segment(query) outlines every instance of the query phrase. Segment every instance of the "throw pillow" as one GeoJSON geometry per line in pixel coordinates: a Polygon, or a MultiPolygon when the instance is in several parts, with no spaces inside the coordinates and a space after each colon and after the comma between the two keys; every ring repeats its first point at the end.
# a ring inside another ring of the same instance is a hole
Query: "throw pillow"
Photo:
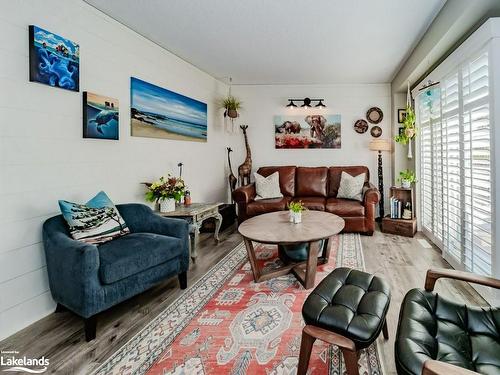
{"type": "Polygon", "coordinates": [[[354,177],[347,173],[342,171],[340,184],[337,195],[337,198],[341,198],[362,201],[363,197],[363,188],[365,181],[365,172],[359,175],[354,177]]]}
{"type": "Polygon", "coordinates": [[[279,198],[284,197],[280,190],[279,181],[279,172],[277,171],[267,177],[263,177],[257,173],[254,173],[255,180],[256,194],[255,200],[269,199],[274,198],[279,198]]]}
{"type": "Polygon", "coordinates": [[[130,231],[114,204],[102,190],[93,198],[85,204],[81,204],[60,200],[58,201],[61,212],[69,227],[70,233],[73,238],[80,241],[93,244],[100,244],[129,233],[130,231]]]}

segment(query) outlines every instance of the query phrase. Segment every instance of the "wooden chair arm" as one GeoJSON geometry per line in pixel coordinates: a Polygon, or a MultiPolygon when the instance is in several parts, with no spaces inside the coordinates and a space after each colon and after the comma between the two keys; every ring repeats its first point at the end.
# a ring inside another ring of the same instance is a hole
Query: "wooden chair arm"
{"type": "Polygon", "coordinates": [[[436,281],[440,278],[447,278],[469,282],[487,286],[493,288],[500,289],[500,280],[493,278],[479,275],[468,272],[460,271],[449,269],[428,269],[425,282],[425,290],[429,291],[433,291],[435,286],[436,281]]]}
{"type": "Polygon", "coordinates": [[[435,360],[426,360],[424,364],[422,371],[422,375],[448,375],[452,374],[457,375],[478,375],[478,373],[470,370],[459,367],[454,365],[439,361],[435,360]]]}
{"type": "Polygon", "coordinates": [[[321,340],[338,346],[345,349],[356,352],[356,347],[353,341],[341,335],[318,327],[310,325],[306,325],[303,330],[305,332],[309,335],[321,340]]]}

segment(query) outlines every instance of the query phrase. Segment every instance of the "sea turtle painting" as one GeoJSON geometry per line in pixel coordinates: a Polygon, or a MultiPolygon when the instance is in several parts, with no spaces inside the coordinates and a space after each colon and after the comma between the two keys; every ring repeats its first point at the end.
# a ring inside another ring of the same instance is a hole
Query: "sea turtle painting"
{"type": "Polygon", "coordinates": [[[119,104],[117,99],[115,99],[88,92],[84,92],[84,114],[83,118],[84,132],[84,138],[108,139],[119,140],[119,104]]]}
{"type": "Polygon", "coordinates": [[[91,123],[95,122],[96,124],[96,129],[99,133],[104,134],[102,128],[100,127],[107,125],[110,121],[114,119],[114,120],[118,121],[118,114],[116,111],[106,110],[102,110],[95,118],[90,120],[89,123],[91,123]]]}

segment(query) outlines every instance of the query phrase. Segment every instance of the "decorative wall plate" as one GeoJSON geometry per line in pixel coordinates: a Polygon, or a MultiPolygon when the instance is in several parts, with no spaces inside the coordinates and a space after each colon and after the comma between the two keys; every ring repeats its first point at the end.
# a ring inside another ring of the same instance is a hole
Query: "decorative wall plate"
{"type": "Polygon", "coordinates": [[[354,129],[357,133],[361,134],[365,133],[368,129],[368,124],[365,120],[361,119],[360,119],[356,121],[354,125],[354,129]]]}
{"type": "Polygon", "coordinates": [[[366,114],[366,117],[369,122],[373,124],[377,124],[381,122],[383,118],[383,113],[381,109],[377,107],[373,107],[369,109],[366,114]]]}
{"type": "Polygon", "coordinates": [[[377,126],[373,126],[370,131],[371,135],[375,138],[377,138],[381,136],[382,135],[382,131],[381,127],[377,126]]]}

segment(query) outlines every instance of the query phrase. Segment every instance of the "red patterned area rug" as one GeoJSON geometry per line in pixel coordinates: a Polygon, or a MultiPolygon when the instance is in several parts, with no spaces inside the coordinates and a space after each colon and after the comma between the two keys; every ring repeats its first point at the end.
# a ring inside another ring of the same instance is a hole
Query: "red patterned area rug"
{"type": "MultiPolygon", "coordinates": [[[[153,375],[210,374],[296,374],[303,322],[301,310],[304,301],[309,293],[291,274],[260,283],[254,283],[245,248],[242,244],[237,247],[123,347],[97,369],[96,374],[149,374],[153,375]]],[[[360,269],[364,268],[360,237],[356,234],[342,234],[335,238],[328,263],[318,267],[316,284],[337,266],[345,266],[360,269]]],[[[337,347],[328,345],[318,340],[314,346],[309,367],[309,374],[345,374],[342,355],[337,347]]],[[[382,373],[382,367],[377,347],[375,343],[360,354],[360,374],[374,375],[382,373]]],[[[256,251],[259,261],[266,267],[275,267],[278,262],[276,246],[258,245],[256,251]]]]}

